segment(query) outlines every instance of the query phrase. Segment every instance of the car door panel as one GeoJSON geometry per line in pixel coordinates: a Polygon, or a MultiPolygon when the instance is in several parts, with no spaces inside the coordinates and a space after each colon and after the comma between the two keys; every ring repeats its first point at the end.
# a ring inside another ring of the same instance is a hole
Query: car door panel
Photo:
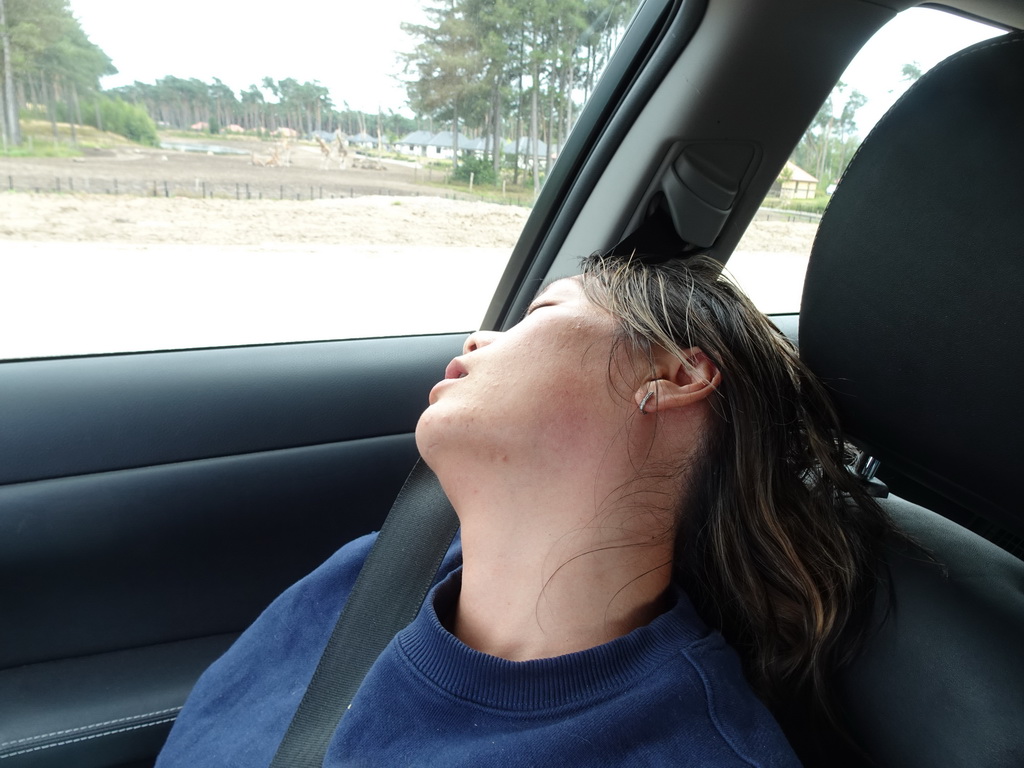
{"type": "Polygon", "coordinates": [[[417,455],[412,431],[430,388],[462,346],[462,334],[3,363],[0,367],[0,612],[0,755],[15,765],[107,765],[153,756],[196,676],[277,594],[347,541],[378,527],[417,455]]]}
{"type": "Polygon", "coordinates": [[[0,558],[14,570],[3,613],[10,618],[0,661],[6,667],[241,629],[278,591],[346,541],[374,528],[388,508],[388,500],[416,456],[408,434],[142,468],[9,486],[0,489],[3,529],[0,558]]]}
{"type": "Polygon", "coordinates": [[[338,441],[344,439],[409,432],[425,403],[429,386],[438,379],[449,356],[458,353],[462,338],[455,335],[380,339],[10,362],[0,365],[0,393],[4,432],[0,440],[0,483],[5,484],[338,441]]]}
{"type": "Polygon", "coordinates": [[[238,634],[222,635],[23,666],[1,673],[5,693],[2,710],[4,764],[20,766],[74,766],[84,768],[130,764],[151,765],[187,694],[203,669],[226,649],[238,634]]]}

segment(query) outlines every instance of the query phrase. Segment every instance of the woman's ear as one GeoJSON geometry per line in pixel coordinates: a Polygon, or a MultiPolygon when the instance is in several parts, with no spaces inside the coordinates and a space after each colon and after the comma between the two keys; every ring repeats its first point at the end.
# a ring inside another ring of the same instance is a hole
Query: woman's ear
{"type": "Polygon", "coordinates": [[[635,400],[642,413],[646,414],[689,406],[700,402],[716,391],[721,382],[721,373],[716,364],[697,346],[684,351],[683,360],[660,348],[654,354],[654,367],[651,375],[647,377],[635,393],[635,400]]]}

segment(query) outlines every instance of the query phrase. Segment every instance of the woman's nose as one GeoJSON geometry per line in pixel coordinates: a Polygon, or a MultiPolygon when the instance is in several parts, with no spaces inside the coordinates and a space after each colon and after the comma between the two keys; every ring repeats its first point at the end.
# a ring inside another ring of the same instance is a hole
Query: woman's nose
{"type": "Polygon", "coordinates": [[[469,336],[463,346],[463,355],[488,345],[494,341],[500,334],[500,332],[490,331],[477,331],[469,336]]]}

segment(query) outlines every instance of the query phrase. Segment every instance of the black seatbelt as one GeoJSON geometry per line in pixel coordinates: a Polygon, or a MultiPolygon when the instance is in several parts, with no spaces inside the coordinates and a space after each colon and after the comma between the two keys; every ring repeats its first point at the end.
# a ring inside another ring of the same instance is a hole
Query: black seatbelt
{"type": "Polygon", "coordinates": [[[361,570],[305,693],[271,764],[271,768],[321,768],[330,739],[369,669],[393,637],[415,618],[458,528],[458,519],[435,475],[420,458],[399,493],[361,570]]]}

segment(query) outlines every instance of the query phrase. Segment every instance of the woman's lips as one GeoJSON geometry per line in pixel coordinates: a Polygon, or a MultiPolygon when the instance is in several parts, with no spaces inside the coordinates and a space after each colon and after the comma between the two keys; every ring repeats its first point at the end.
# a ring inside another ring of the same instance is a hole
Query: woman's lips
{"type": "Polygon", "coordinates": [[[428,397],[428,401],[431,405],[435,401],[436,395],[442,386],[449,382],[463,378],[468,374],[461,362],[454,358],[446,368],[444,377],[441,381],[437,382],[431,390],[428,397]]]}
{"type": "Polygon", "coordinates": [[[447,379],[457,379],[468,375],[466,370],[461,361],[456,358],[451,361],[446,368],[444,378],[447,379]]]}

